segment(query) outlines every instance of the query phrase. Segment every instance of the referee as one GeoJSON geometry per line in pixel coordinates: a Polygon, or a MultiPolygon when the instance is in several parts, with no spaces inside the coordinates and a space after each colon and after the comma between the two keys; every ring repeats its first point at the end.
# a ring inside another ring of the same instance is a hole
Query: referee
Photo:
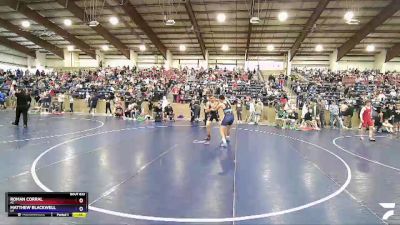
{"type": "Polygon", "coordinates": [[[24,89],[18,89],[15,95],[17,99],[16,114],[15,122],[12,123],[13,125],[18,126],[21,114],[23,114],[23,118],[24,128],[27,128],[28,116],[28,110],[30,106],[31,101],[31,97],[29,94],[28,95],[24,89]]]}

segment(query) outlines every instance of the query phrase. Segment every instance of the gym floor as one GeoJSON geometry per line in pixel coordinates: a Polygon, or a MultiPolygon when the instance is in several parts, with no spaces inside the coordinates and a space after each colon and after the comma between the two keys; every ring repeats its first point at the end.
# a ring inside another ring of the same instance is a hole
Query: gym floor
{"type": "MultiPolygon", "coordinates": [[[[63,218],[8,218],[6,213],[0,213],[0,224],[180,224],[215,224],[400,224],[400,159],[399,136],[380,135],[376,142],[362,141],[356,136],[359,131],[324,130],[317,132],[307,132],[277,129],[273,127],[244,125],[234,126],[228,148],[219,148],[220,139],[216,123],[212,131],[212,139],[209,145],[202,143],[206,133],[204,126],[191,126],[189,122],[181,121],[170,123],[135,122],[108,117],[77,115],[48,116],[30,115],[29,128],[15,127],[9,123],[15,118],[12,111],[1,111],[0,119],[0,192],[16,191],[85,191],[89,192],[90,210],[87,219],[63,218]],[[378,203],[397,203],[394,215],[386,221],[381,219],[387,211],[378,203]]],[[[0,202],[4,202],[4,195],[0,195],[0,202]]],[[[4,204],[0,204],[0,210],[4,212],[4,204]]]]}

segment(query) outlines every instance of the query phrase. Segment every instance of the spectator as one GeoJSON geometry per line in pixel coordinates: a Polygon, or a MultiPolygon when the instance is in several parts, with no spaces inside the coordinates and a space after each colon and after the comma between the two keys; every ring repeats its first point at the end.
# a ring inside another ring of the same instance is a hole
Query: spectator
{"type": "Polygon", "coordinates": [[[73,99],[72,95],[69,96],[69,101],[70,111],[71,113],[74,112],[74,97],[73,99]]]}
{"type": "Polygon", "coordinates": [[[0,91],[0,109],[5,109],[6,108],[5,105],[6,98],[5,94],[0,91]]]}
{"type": "Polygon", "coordinates": [[[255,117],[254,115],[255,119],[255,124],[258,125],[263,112],[263,104],[260,99],[257,99],[257,101],[255,105],[255,117]]]}
{"type": "Polygon", "coordinates": [[[64,109],[64,99],[65,97],[63,93],[60,93],[58,96],[58,102],[60,105],[60,111],[62,112],[64,109]]]}
{"type": "Polygon", "coordinates": [[[339,108],[335,101],[333,101],[329,107],[330,117],[330,124],[331,128],[335,128],[337,125],[338,128],[340,128],[341,120],[339,116],[339,108]],[[336,126],[334,125],[336,124],[336,126]]]}
{"type": "Polygon", "coordinates": [[[318,127],[316,120],[313,119],[313,111],[310,107],[306,113],[304,117],[304,121],[301,126],[301,128],[306,129],[306,130],[310,129],[321,130],[318,127]]]}
{"type": "Polygon", "coordinates": [[[316,120],[318,124],[318,125],[322,130],[325,126],[325,101],[323,99],[319,99],[317,102],[316,109],[316,120]]]}
{"type": "Polygon", "coordinates": [[[255,122],[255,103],[254,99],[251,99],[249,103],[248,102],[249,106],[249,114],[247,120],[249,123],[250,124],[254,124],[255,122]]]}
{"type": "Polygon", "coordinates": [[[238,121],[238,123],[242,123],[242,115],[243,107],[242,102],[239,98],[236,105],[237,123],[238,121]]]}

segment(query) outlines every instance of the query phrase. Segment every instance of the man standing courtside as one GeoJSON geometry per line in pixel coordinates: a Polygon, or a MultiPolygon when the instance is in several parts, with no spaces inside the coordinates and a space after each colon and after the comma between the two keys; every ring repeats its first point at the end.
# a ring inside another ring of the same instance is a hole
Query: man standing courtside
{"type": "Polygon", "coordinates": [[[28,110],[30,106],[31,101],[31,97],[26,91],[22,89],[18,89],[16,93],[15,94],[16,99],[17,97],[16,115],[15,122],[11,123],[14,125],[18,126],[21,114],[23,114],[23,118],[24,128],[27,128],[28,116],[28,110]]]}

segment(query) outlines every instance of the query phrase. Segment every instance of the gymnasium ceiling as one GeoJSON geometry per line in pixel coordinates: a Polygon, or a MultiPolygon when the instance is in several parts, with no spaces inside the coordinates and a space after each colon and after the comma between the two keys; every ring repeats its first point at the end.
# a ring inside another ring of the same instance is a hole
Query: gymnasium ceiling
{"type": "Polygon", "coordinates": [[[62,56],[62,49],[72,45],[83,54],[94,56],[94,51],[105,45],[110,46],[106,54],[129,56],[129,48],[141,54],[152,54],[165,55],[168,48],[174,55],[203,55],[206,48],[210,55],[247,55],[251,59],[257,56],[268,56],[285,55],[289,51],[296,56],[327,56],[339,48],[339,56],[358,56],[373,55],[384,49],[388,50],[387,59],[400,55],[400,0],[197,0],[25,0],[0,0],[0,43],[6,44],[22,51],[30,51],[39,50],[48,54],[62,56]],[[98,2],[95,11],[100,25],[93,29],[87,25],[86,16],[91,2],[98,2]],[[342,16],[351,9],[359,21],[358,25],[348,25],[342,16]],[[288,12],[288,18],[285,22],[278,21],[278,14],[282,11],[288,12]],[[174,26],[165,26],[164,21],[165,15],[176,22],[174,26]],[[249,24],[249,18],[257,15],[262,21],[258,24],[249,24]],[[218,13],[224,13],[227,21],[220,23],[216,19],[218,13]],[[109,19],[112,15],[120,19],[117,25],[110,24],[109,19]],[[375,52],[367,52],[365,47],[372,43],[375,47],[375,52]],[[25,19],[31,23],[30,27],[24,28],[20,25],[25,19]],[[318,44],[323,44],[323,51],[317,52],[314,47],[318,44]],[[72,26],[64,26],[64,19],[72,20],[72,26]],[[229,45],[229,51],[225,52],[220,49],[223,44],[229,45]],[[266,48],[268,44],[274,44],[274,50],[269,52],[266,48]],[[138,49],[141,44],[146,45],[146,50],[142,52],[138,49]],[[180,44],[186,45],[186,51],[179,51],[180,44]]]}

